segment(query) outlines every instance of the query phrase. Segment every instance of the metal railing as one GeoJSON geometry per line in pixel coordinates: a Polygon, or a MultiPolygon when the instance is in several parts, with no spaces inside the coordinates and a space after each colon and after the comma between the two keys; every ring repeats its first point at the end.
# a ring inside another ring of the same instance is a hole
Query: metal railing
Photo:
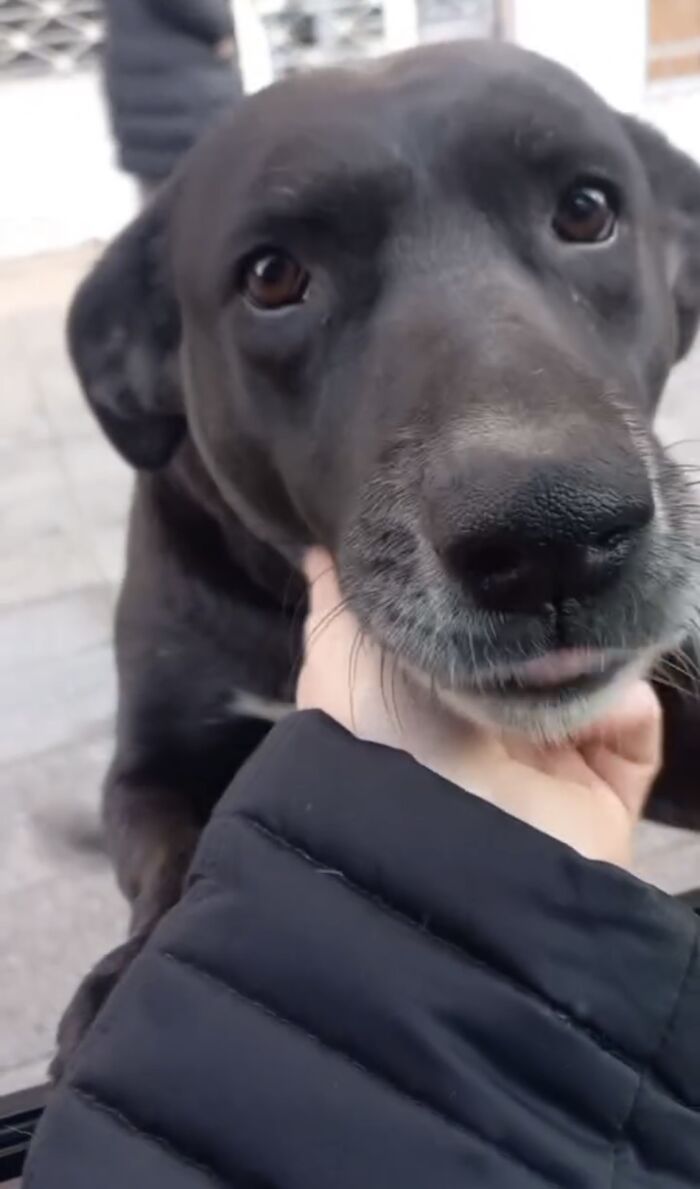
{"type": "Polygon", "coordinates": [[[93,60],[103,35],[100,0],[0,0],[0,76],[11,77],[52,73],[71,73],[84,64],[93,60]]]}
{"type": "Polygon", "coordinates": [[[340,62],[374,55],[415,41],[475,35],[489,36],[495,31],[497,0],[283,0],[258,0],[257,8],[271,45],[275,75],[282,75],[322,63],[340,62]]]}
{"type": "MultiPolygon", "coordinates": [[[[279,77],[321,64],[371,56],[412,41],[473,35],[490,35],[494,29],[497,0],[254,0],[254,7],[269,43],[274,74],[279,77]]],[[[94,62],[104,34],[101,0],[0,0],[0,78],[71,73],[94,62]]]]}

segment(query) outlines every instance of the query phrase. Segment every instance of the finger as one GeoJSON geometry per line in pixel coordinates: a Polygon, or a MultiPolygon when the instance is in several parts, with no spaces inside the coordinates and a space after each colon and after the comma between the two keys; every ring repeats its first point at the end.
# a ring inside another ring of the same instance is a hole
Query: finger
{"type": "Polygon", "coordinates": [[[660,761],[662,745],[662,717],[661,706],[655,693],[649,683],[640,681],[626,688],[610,713],[593,725],[579,742],[584,745],[595,744],[606,749],[621,761],[642,767],[655,769],[660,761]]]}
{"type": "Polygon", "coordinates": [[[601,724],[597,739],[594,735],[588,743],[581,746],[581,753],[595,775],[611,788],[634,817],[640,816],[651,791],[653,781],[661,766],[663,745],[661,708],[650,687],[640,684],[632,690],[616,711],[601,724]]]}

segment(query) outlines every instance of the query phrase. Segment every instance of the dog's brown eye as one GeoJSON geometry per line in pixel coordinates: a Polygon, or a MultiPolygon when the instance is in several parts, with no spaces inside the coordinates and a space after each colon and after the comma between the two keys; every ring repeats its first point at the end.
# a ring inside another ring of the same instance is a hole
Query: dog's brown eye
{"type": "Polygon", "coordinates": [[[248,299],[257,307],[267,310],[274,310],[297,304],[304,300],[309,285],[309,275],[292,256],[283,251],[269,250],[252,259],[246,268],[243,279],[243,291],[248,299]]]}
{"type": "Polygon", "coordinates": [[[585,244],[600,243],[610,238],[614,230],[616,221],[616,211],[609,197],[603,189],[594,185],[577,184],[568,189],[560,199],[554,218],[553,225],[558,236],[566,241],[585,244]]]}

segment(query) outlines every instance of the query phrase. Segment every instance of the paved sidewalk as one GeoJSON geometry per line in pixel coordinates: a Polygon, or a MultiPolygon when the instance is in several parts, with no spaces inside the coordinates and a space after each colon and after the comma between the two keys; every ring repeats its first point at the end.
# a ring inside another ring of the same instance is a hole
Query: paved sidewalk
{"type": "Polygon", "coordinates": [[[113,591],[120,572],[129,474],[99,437],[83,405],[63,354],[63,314],[67,298],[93,254],[87,250],[66,255],[0,266],[0,364],[4,394],[0,409],[0,802],[4,808],[0,842],[0,1094],[42,1077],[60,1009],[93,959],[122,936],[125,913],[104,860],[96,849],[98,789],[109,752],[114,691],[110,641],[113,591]]]}
{"type": "MultiPolygon", "coordinates": [[[[98,790],[110,748],[114,691],[109,627],[115,586],[121,572],[129,473],[101,438],[84,407],[64,357],[62,326],[66,301],[94,252],[88,250],[0,266],[0,366],[4,391],[0,409],[0,802],[4,809],[0,839],[0,1094],[42,1077],[58,1017],[77,981],[94,959],[122,936],[126,914],[96,843],[98,790]]],[[[672,891],[700,882],[700,843],[682,833],[645,826],[640,833],[639,871],[672,891]]],[[[666,432],[672,439],[695,438],[687,447],[700,462],[700,355],[680,369],[666,407],[666,432]]]]}

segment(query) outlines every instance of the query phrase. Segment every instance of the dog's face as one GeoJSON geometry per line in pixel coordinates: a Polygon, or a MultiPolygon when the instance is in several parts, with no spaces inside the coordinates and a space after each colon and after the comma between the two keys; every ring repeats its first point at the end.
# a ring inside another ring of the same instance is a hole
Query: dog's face
{"type": "Polygon", "coordinates": [[[252,99],[193,154],[173,184],[109,252],[77,299],[72,318],[72,350],[89,397],[112,440],[138,467],[167,466],[187,434],[225,498],[254,531],[287,552],[318,541],[337,558],[342,588],[364,629],[404,665],[466,711],[537,733],[556,734],[589,717],[619,677],[642,669],[692,627],[699,577],[693,508],[682,478],[654,437],[651,420],[669,367],[692,341],[700,302],[700,171],[649,130],[611,111],[577,79],[551,63],[510,47],[475,43],[423,49],[353,72],[330,72],[284,83],[252,99]]]}

